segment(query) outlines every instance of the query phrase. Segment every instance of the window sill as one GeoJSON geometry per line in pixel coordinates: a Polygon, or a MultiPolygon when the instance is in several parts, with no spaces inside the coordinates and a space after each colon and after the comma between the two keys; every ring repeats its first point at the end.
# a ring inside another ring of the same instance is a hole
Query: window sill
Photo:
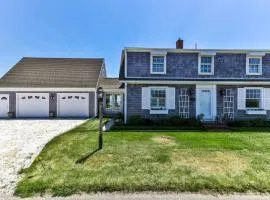
{"type": "Polygon", "coordinates": [[[246,114],[251,115],[266,115],[266,110],[246,110],[246,114]]]}
{"type": "Polygon", "coordinates": [[[165,75],[167,73],[165,72],[151,72],[151,74],[153,74],[156,75],[154,74],[159,75],[165,75]]]}
{"type": "Polygon", "coordinates": [[[214,75],[214,73],[198,73],[198,75],[214,75]]]}
{"type": "Polygon", "coordinates": [[[168,110],[150,110],[150,114],[168,114],[168,110]]]}
{"type": "Polygon", "coordinates": [[[250,76],[257,75],[258,76],[259,75],[263,75],[260,73],[247,73],[246,75],[250,76]]]}

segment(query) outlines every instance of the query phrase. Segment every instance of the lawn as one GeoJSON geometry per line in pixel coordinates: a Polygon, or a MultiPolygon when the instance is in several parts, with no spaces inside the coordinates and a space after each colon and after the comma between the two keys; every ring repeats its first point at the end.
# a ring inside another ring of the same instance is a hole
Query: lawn
{"type": "Polygon", "coordinates": [[[22,171],[23,179],[18,183],[15,194],[22,197],[48,193],[58,196],[64,196],[82,192],[93,192],[104,191],[108,192],[117,191],[131,192],[136,191],[161,191],[226,193],[237,192],[270,192],[270,133],[264,132],[228,132],[224,133],[206,132],[133,132],[124,131],[105,133],[104,138],[104,149],[95,153],[82,164],[76,164],[76,161],[97,148],[98,120],[89,120],[88,122],[56,138],[48,143],[31,167],[22,171]]]}

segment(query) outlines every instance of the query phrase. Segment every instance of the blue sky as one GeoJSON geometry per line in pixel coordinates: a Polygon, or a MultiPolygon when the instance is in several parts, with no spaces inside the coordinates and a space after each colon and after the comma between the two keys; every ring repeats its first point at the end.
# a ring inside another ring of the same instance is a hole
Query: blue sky
{"type": "Polygon", "coordinates": [[[0,76],[13,66],[22,56],[55,57],[105,57],[108,76],[117,76],[119,67],[121,51],[123,47],[163,47],[174,48],[176,39],[180,37],[184,39],[186,48],[193,48],[196,42],[199,48],[255,48],[270,49],[270,0],[188,0],[184,1],[178,0],[81,0],[72,1],[62,0],[0,0],[0,76]]]}

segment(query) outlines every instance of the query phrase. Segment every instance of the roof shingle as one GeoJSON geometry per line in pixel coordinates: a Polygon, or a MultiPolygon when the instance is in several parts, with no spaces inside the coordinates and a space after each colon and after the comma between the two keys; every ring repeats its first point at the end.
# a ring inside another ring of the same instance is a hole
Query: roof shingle
{"type": "Polygon", "coordinates": [[[96,88],[104,62],[104,59],[96,59],[74,58],[32,58],[24,57],[8,72],[4,75],[0,81],[0,87],[45,87],[56,88],[60,87],[69,88],[96,88]]]}

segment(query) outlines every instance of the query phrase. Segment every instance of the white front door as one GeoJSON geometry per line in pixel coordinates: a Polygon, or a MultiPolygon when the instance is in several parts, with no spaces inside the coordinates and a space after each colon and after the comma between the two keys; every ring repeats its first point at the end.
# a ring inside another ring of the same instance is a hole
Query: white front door
{"type": "Polygon", "coordinates": [[[57,96],[58,101],[57,102],[57,107],[58,117],[89,117],[89,93],[58,93],[57,96]]]}
{"type": "Polygon", "coordinates": [[[7,94],[0,94],[0,118],[4,118],[8,117],[9,107],[9,95],[7,94]]]}
{"type": "Polygon", "coordinates": [[[199,101],[200,107],[200,114],[204,114],[204,119],[208,120],[213,118],[212,113],[212,97],[211,90],[209,89],[201,89],[200,92],[200,103],[199,101]]]}
{"type": "Polygon", "coordinates": [[[17,117],[21,117],[36,118],[34,117],[41,118],[45,118],[49,117],[49,94],[47,93],[18,93],[16,94],[17,102],[17,117]]]}
{"type": "Polygon", "coordinates": [[[201,114],[205,115],[203,119],[207,121],[211,121],[215,120],[216,112],[216,85],[196,85],[196,100],[197,98],[196,105],[196,112],[197,116],[201,114]]]}

